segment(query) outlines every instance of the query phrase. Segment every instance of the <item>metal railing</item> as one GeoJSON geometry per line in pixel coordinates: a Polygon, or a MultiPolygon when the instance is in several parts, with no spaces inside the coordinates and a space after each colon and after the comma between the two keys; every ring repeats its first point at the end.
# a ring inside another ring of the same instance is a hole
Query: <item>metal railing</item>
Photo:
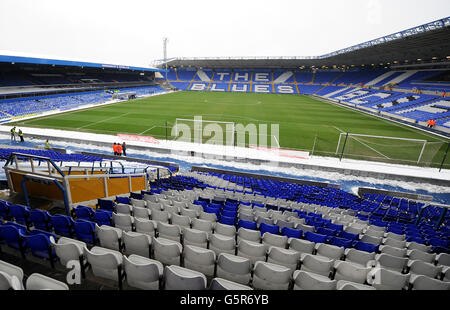
{"type": "Polygon", "coordinates": [[[61,190],[67,215],[70,215],[70,207],[72,203],[70,180],[79,179],[90,180],[94,179],[99,180],[103,180],[104,194],[101,198],[108,197],[109,193],[108,179],[123,178],[128,178],[128,188],[125,192],[133,192],[132,177],[144,177],[144,187],[147,191],[149,187],[150,173],[152,168],[156,173],[156,177],[159,179],[161,175],[161,169],[167,170],[170,177],[172,173],[167,167],[155,166],[149,165],[145,167],[132,167],[129,169],[134,169],[134,173],[125,173],[126,168],[121,162],[115,161],[106,162],[104,166],[102,165],[95,167],[94,165],[84,166],[79,165],[73,166],[59,167],[50,157],[19,153],[11,153],[4,166],[9,188],[15,192],[19,192],[20,188],[14,188],[13,178],[10,173],[14,173],[22,175],[21,186],[27,204],[29,207],[29,197],[26,185],[26,182],[30,181],[47,185],[55,184],[61,190]],[[87,173],[79,174],[71,174],[75,168],[78,171],[85,169],[87,173]],[[118,164],[121,173],[114,173],[114,164],[118,164]],[[93,173],[103,169],[106,173],[97,174],[93,173]],[[42,161],[46,164],[41,165],[42,161]],[[88,171],[92,172],[89,175],[88,171]]]}

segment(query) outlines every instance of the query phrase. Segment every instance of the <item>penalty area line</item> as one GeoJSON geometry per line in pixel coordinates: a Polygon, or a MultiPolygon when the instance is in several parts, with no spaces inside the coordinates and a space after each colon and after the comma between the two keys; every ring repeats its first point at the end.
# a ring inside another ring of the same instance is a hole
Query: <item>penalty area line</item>
{"type": "Polygon", "coordinates": [[[146,130],[140,133],[138,133],[138,135],[142,135],[148,131],[149,131],[154,128],[158,126],[155,126],[157,125],[153,126],[146,130]]]}

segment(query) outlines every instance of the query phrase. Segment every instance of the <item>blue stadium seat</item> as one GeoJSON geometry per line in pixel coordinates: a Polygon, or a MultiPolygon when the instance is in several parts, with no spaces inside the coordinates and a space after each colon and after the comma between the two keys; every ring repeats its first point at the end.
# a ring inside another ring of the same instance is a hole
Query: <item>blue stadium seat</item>
{"type": "Polygon", "coordinates": [[[211,203],[211,199],[210,198],[202,197],[200,196],[198,199],[198,201],[202,201],[208,203],[206,204],[210,204],[211,203]]]}
{"type": "Polygon", "coordinates": [[[209,203],[208,207],[215,209],[222,209],[223,207],[223,205],[221,204],[219,204],[212,202],[210,203],[209,203]]]}
{"type": "Polygon", "coordinates": [[[421,244],[425,244],[425,242],[421,236],[420,238],[420,234],[419,236],[408,236],[405,238],[407,242],[415,242],[421,244]]]}
{"type": "Polygon", "coordinates": [[[346,248],[351,248],[352,246],[353,241],[352,240],[336,237],[331,237],[328,242],[331,245],[333,245],[346,248]]]}
{"type": "Polygon", "coordinates": [[[130,194],[130,198],[141,200],[145,197],[144,196],[143,194],[131,192],[130,194]]]}
{"type": "Polygon", "coordinates": [[[268,204],[265,205],[265,206],[267,210],[273,210],[278,211],[279,207],[274,205],[268,204]]]}
{"type": "Polygon", "coordinates": [[[116,202],[119,203],[126,204],[130,204],[130,199],[129,197],[117,196],[116,197],[116,202]]]}
{"type": "Polygon", "coordinates": [[[297,238],[301,239],[303,235],[303,231],[299,229],[295,229],[287,227],[283,227],[281,230],[281,235],[287,236],[289,238],[297,238]]]}
{"type": "Polygon", "coordinates": [[[0,200],[0,218],[2,218],[5,220],[10,220],[11,216],[10,211],[10,203],[2,200],[0,200]]]}
{"type": "Polygon", "coordinates": [[[404,233],[403,229],[393,226],[389,226],[386,228],[386,232],[392,232],[396,234],[402,235],[404,233]]]}
{"type": "Polygon", "coordinates": [[[309,217],[311,218],[306,218],[305,220],[305,224],[311,226],[313,226],[317,229],[323,226],[325,224],[320,220],[316,220],[316,218],[313,218],[309,217]]]}
{"type": "Polygon", "coordinates": [[[344,231],[342,231],[336,235],[340,238],[342,238],[352,240],[358,240],[359,238],[359,234],[355,234],[344,231]]]}
{"type": "Polygon", "coordinates": [[[103,225],[112,226],[112,211],[110,211],[98,209],[98,210],[95,211],[94,218],[95,224],[96,222],[99,226],[103,225]]]}
{"type": "Polygon", "coordinates": [[[209,213],[213,213],[217,215],[219,215],[220,211],[220,208],[212,208],[208,206],[204,206],[203,208],[204,212],[209,213]]]}
{"type": "Polygon", "coordinates": [[[211,204],[218,205],[220,207],[224,206],[225,202],[225,198],[215,198],[211,200],[211,204]]]}
{"type": "Polygon", "coordinates": [[[251,206],[251,202],[244,201],[240,201],[240,204],[248,206],[251,206]]]}
{"type": "Polygon", "coordinates": [[[270,225],[262,222],[263,223],[260,223],[259,229],[262,236],[265,232],[269,232],[269,233],[278,235],[280,230],[279,226],[274,225],[270,225]]]}
{"type": "Polygon", "coordinates": [[[237,211],[226,210],[224,207],[220,212],[221,215],[229,217],[236,217],[237,215],[237,211]]]}
{"type": "Polygon", "coordinates": [[[79,219],[75,221],[74,225],[75,235],[78,240],[94,245],[96,244],[96,238],[95,223],[92,222],[87,220],[79,219]]]}
{"type": "Polygon", "coordinates": [[[199,205],[203,207],[204,207],[208,206],[208,202],[204,201],[196,200],[194,200],[193,204],[199,205]]]}
{"type": "Polygon", "coordinates": [[[81,219],[90,221],[94,219],[95,212],[94,211],[91,207],[79,205],[73,209],[72,209],[76,219],[81,219]]]}
{"type": "Polygon", "coordinates": [[[264,204],[262,203],[253,202],[252,205],[252,207],[258,207],[263,208],[264,206],[264,204]]]}
{"type": "Polygon", "coordinates": [[[56,241],[56,236],[45,232],[33,231],[33,234],[28,235],[23,237],[26,244],[27,249],[31,250],[33,256],[49,260],[51,267],[53,268],[55,267],[54,263],[57,259],[55,251],[50,240],[50,236],[53,236],[55,243],[56,241]]]}
{"type": "Polygon", "coordinates": [[[3,226],[14,226],[15,228],[20,230],[23,234],[27,234],[28,230],[28,228],[24,225],[17,223],[9,221],[8,221],[6,222],[5,222],[3,226]]]}
{"type": "Polygon", "coordinates": [[[105,210],[114,211],[114,208],[115,204],[113,200],[103,199],[98,199],[98,207],[101,209],[105,210]]]}
{"type": "Polygon", "coordinates": [[[9,222],[4,225],[0,226],[0,239],[4,242],[10,247],[14,249],[19,250],[23,258],[25,258],[26,245],[24,242],[24,237],[26,234],[27,228],[22,225],[14,223],[9,223],[9,222]]]}
{"type": "Polygon", "coordinates": [[[295,209],[295,210],[293,211],[297,213],[299,218],[306,218],[307,214],[307,212],[305,211],[295,209]]]}
{"type": "Polygon", "coordinates": [[[33,225],[36,229],[47,231],[51,231],[52,230],[52,226],[50,222],[50,217],[51,217],[48,211],[44,211],[39,209],[35,209],[30,211],[30,218],[33,225]]]}
{"type": "Polygon", "coordinates": [[[237,212],[238,209],[237,205],[230,205],[226,203],[225,204],[222,208],[222,210],[231,211],[237,212]]]}
{"type": "Polygon", "coordinates": [[[10,207],[10,211],[11,215],[15,220],[17,222],[26,225],[28,229],[32,223],[30,217],[31,210],[30,208],[22,205],[11,205],[10,207]]]}
{"type": "Polygon", "coordinates": [[[282,212],[283,212],[287,211],[292,212],[292,209],[290,208],[282,207],[280,206],[278,210],[282,212]]]}
{"type": "Polygon", "coordinates": [[[332,223],[328,223],[324,226],[327,228],[335,230],[338,232],[344,231],[343,230],[343,226],[345,225],[339,225],[332,223]]]}
{"type": "Polygon", "coordinates": [[[53,227],[56,234],[71,238],[73,237],[74,233],[74,221],[71,217],[63,215],[56,214],[56,215],[51,216],[50,221],[53,227]]]}
{"type": "Polygon", "coordinates": [[[381,227],[385,227],[387,226],[387,222],[376,220],[369,220],[369,222],[372,226],[373,225],[381,227]]]}
{"type": "Polygon", "coordinates": [[[241,220],[238,220],[238,228],[242,227],[248,229],[253,230],[257,230],[257,224],[256,222],[252,222],[243,220],[239,219],[241,220]]]}
{"type": "Polygon", "coordinates": [[[323,235],[321,234],[315,233],[308,231],[307,230],[304,234],[306,240],[316,243],[325,243],[328,237],[327,235],[323,235]]]}
{"type": "Polygon", "coordinates": [[[429,245],[436,247],[448,248],[449,246],[449,242],[446,240],[444,240],[439,238],[433,237],[435,238],[431,238],[427,240],[426,240],[429,245]]]}
{"type": "Polygon", "coordinates": [[[236,219],[235,217],[230,217],[222,215],[220,215],[218,221],[220,222],[218,223],[229,225],[235,225],[236,219]]]}
{"type": "Polygon", "coordinates": [[[50,236],[51,238],[52,236],[55,241],[57,240],[57,236],[54,233],[42,230],[36,229],[32,229],[34,230],[29,231],[28,235],[32,235],[41,234],[45,235],[50,238],[50,236]]]}
{"type": "Polygon", "coordinates": [[[367,252],[371,253],[376,252],[378,251],[379,245],[375,245],[373,244],[360,241],[354,241],[353,246],[354,248],[358,250],[367,252]]]}
{"type": "Polygon", "coordinates": [[[239,203],[240,202],[236,199],[231,198],[227,198],[225,204],[229,204],[236,205],[236,207],[239,203]]]}
{"type": "Polygon", "coordinates": [[[332,229],[321,227],[320,227],[315,231],[318,233],[323,235],[332,236],[336,236],[337,232],[337,231],[332,229]]]}
{"type": "Polygon", "coordinates": [[[434,246],[432,246],[432,252],[438,254],[445,253],[450,254],[450,248],[446,247],[434,246]]]}

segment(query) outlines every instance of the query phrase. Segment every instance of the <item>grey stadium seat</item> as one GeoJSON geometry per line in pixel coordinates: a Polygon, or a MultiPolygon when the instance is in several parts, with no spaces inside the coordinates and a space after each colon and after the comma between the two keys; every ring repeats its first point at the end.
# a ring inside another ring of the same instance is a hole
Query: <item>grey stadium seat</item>
{"type": "Polygon", "coordinates": [[[203,290],[207,288],[207,281],[206,277],[202,273],[182,267],[176,265],[166,266],[164,270],[164,290],[203,290]]]}

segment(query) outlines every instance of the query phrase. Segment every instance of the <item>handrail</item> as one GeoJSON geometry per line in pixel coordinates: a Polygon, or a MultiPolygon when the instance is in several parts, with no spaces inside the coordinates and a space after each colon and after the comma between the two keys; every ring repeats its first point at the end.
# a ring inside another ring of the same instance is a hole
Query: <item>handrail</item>
{"type": "Polygon", "coordinates": [[[114,177],[126,177],[143,176],[146,174],[144,173],[137,173],[129,174],[123,173],[125,174],[105,174],[77,175],[66,175],[65,177],[66,179],[85,178],[96,178],[100,179],[114,177]]]}
{"type": "MultiPolygon", "coordinates": [[[[95,167],[81,166],[68,165],[63,167],[64,168],[69,168],[69,172],[68,175],[71,175],[71,171],[75,171],[76,168],[80,169],[84,169],[88,168],[91,169],[91,172],[99,170],[105,170],[105,174],[117,176],[119,174],[116,174],[112,173],[112,171],[111,164],[117,161],[110,161],[110,167],[104,166],[95,167]]],[[[168,171],[171,176],[172,174],[171,170],[165,167],[154,166],[150,165],[145,167],[128,167],[124,166],[122,162],[116,162],[121,166],[122,170],[122,174],[129,175],[124,171],[127,169],[132,169],[134,174],[140,174],[139,170],[142,170],[142,173],[146,173],[148,176],[148,170],[149,168],[158,169],[164,169],[168,171]]]]}
{"type": "Polygon", "coordinates": [[[110,161],[111,167],[111,175],[113,171],[113,163],[116,162],[120,164],[122,168],[122,173],[125,173],[125,169],[123,164],[119,161],[110,161]]]}
{"type": "Polygon", "coordinates": [[[165,167],[149,166],[147,166],[144,170],[147,175],[148,175],[148,171],[147,173],[148,168],[156,168],[157,170],[157,179],[161,178],[160,177],[160,175],[159,170],[162,169],[166,169],[169,173],[170,177],[174,176],[173,175],[172,171],[169,168],[165,167]]]}
{"type": "Polygon", "coordinates": [[[37,159],[40,161],[42,160],[48,162],[57,170],[60,175],[64,177],[65,175],[63,171],[57,166],[51,158],[43,156],[28,154],[27,154],[12,152],[9,157],[4,166],[5,167],[12,163],[14,158],[17,159],[17,156],[28,157],[26,158],[33,159],[37,159]]]}
{"type": "MultiPolygon", "coordinates": [[[[138,169],[135,167],[131,167],[135,173],[125,173],[125,166],[119,162],[119,164],[122,169],[122,173],[108,173],[113,167],[113,161],[110,162],[111,167],[106,166],[98,168],[106,170],[104,174],[71,174],[73,169],[84,168],[79,166],[69,166],[65,173],[51,158],[43,156],[13,152],[9,156],[4,166],[5,171],[7,175],[8,184],[15,192],[20,190],[14,188],[10,174],[15,173],[23,174],[27,176],[23,178],[22,189],[25,195],[27,195],[25,182],[30,179],[47,180],[52,179],[55,184],[60,188],[64,196],[64,202],[66,206],[66,210],[69,210],[72,200],[70,180],[92,180],[94,179],[103,181],[104,185],[105,195],[108,196],[108,190],[110,179],[121,178],[128,179],[128,187],[127,191],[131,191],[134,186],[133,178],[138,178],[139,187],[142,185],[140,181],[141,178],[145,179],[145,189],[149,188],[148,179],[149,179],[148,168],[153,168],[149,166],[137,173],[138,169]],[[41,166],[37,166],[37,162],[47,163],[41,166]],[[19,165],[19,156],[21,162],[19,165]],[[56,170],[58,174],[54,173],[56,170]]],[[[94,162],[92,168],[94,170],[98,167],[94,167],[94,162]]],[[[91,167],[84,167],[88,170],[91,167]]],[[[152,167],[158,169],[157,167],[152,167]]]]}
{"type": "Polygon", "coordinates": [[[84,171],[87,169],[91,169],[91,173],[92,175],[94,171],[100,171],[104,170],[106,174],[107,171],[108,173],[108,169],[104,167],[99,167],[77,166],[69,165],[67,166],[62,167],[64,168],[68,168],[68,175],[72,175],[70,174],[74,171],[84,171]],[[78,168],[78,170],[75,169],[78,168]]]}
{"type": "MultiPolygon", "coordinates": [[[[147,166],[144,170],[146,174],[148,179],[149,179],[149,173],[147,172],[148,168],[152,167],[151,166],[147,166]]],[[[158,179],[159,177],[159,172],[158,174],[158,179]]]]}

